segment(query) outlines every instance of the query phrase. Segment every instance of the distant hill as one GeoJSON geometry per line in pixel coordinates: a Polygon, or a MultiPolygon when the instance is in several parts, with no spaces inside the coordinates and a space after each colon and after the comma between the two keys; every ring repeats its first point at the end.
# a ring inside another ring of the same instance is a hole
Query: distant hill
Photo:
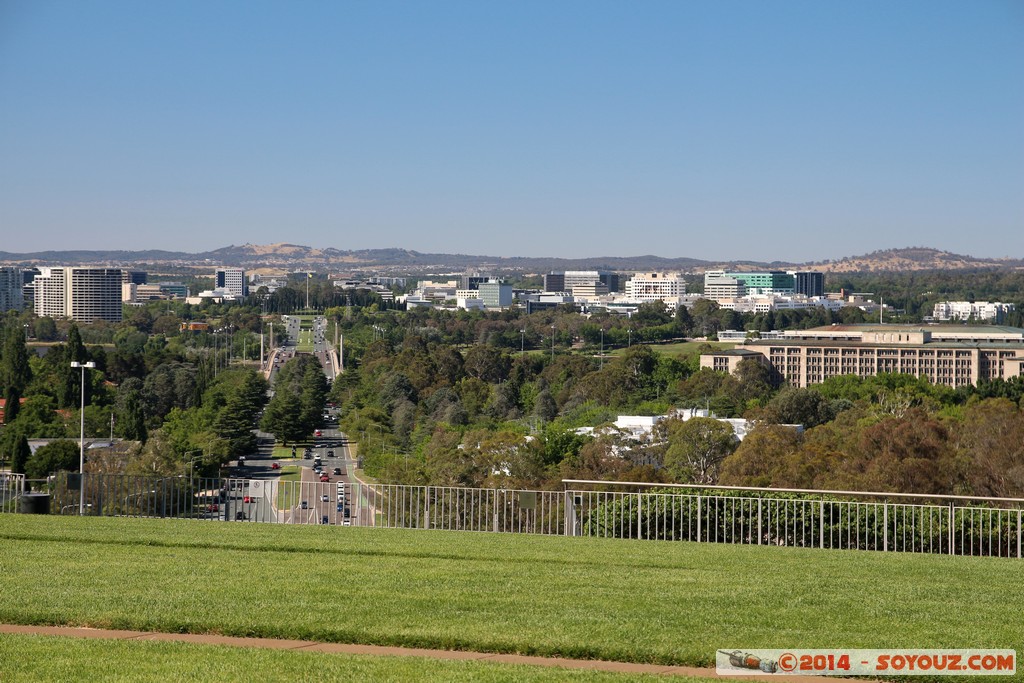
{"type": "Polygon", "coordinates": [[[459,270],[473,268],[535,272],[590,269],[626,271],[701,271],[711,268],[748,270],[809,268],[829,272],[893,272],[913,270],[1015,269],[1024,267],[1023,259],[983,259],[922,247],[883,250],[864,255],[812,263],[732,261],[716,262],[687,257],[671,258],[653,255],[596,257],[572,259],[545,257],[500,257],[483,255],[426,253],[398,248],[347,250],[281,243],[266,245],[231,245],[207,252],[195,253],[161,251],[79,250],[21,253],[0,252],[0,263],[26,265],[64,265],[71,264],[108,265],[120,267],[154,265],[205,268],[215,265],[240,266],[250,268],[357,270],[370,267],[423,272],[430,269],[459,270]]]}
{"type": "Polygon", "coordinates": [[[806,264],[810,267],[827,272],[897,272],[919,270],[960,270],[1006,268],[1016,269],[1024,267],[1024,259],[993,259],[979,258],[923,247],[910,248],[880,250],[865,255],[848,257],[838,260],[806,264]]]}

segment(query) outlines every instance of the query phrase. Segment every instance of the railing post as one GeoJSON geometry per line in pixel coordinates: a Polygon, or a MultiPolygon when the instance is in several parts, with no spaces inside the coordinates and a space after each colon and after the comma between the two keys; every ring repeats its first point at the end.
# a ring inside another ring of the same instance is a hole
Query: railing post
{"type": "Polygon", "coordinates": [[[757,500],[757,511],[758,519],[757,523],[758,537],[757,545],[761,545],[763,542],[762,515],[762,503],[763,499],[759,497],[757,500]]]}
{"type": "Polygon", "coordinates": [[[564,501],[564,535],[569,536],[576,536],[575,526],[575,511],[572,492],[568,490],[563,491],[564,501]]]}
{"type": "Polygon", "coordinates": [[[702,519],[702,514],[701,497],[699,494],[697,497],[697,540],[698,544],[702,539],[701,529],[702,519]]]}
{"type": "Polygon", "coordinates": [[[824,549],[824,539],[825,535],[824,531],[825,525],[825,518],[824,511],[825,501],[819,501],[819,549],[824,549]]]}
{"type": "Polygon", "coordinates": [[[950,555],[955,554],[954,549],[954,540],[955,536],[954,531],[954,502],[949,502],[948,535],[948,551],[950,555]]]}
{"type": "Polygon", "coordinates": [[[637,523],[636,538],[638,539],[642,538],[642,498],[639,491],[635,494],[637,497],[637,523]]]}
{"type": "Polygon", "coordinates": [[[885,501],[883,501],[883,522],[884,526],[883,541],[883,552],[888,551],[888,537],[889,533],[888,522],[888,503],[885,501]]]}
{"type": "Polygon", "coordinates": [[[424,493],[425,497],[424,504],[424,514],[423,529],[430,529],[430,523],[429,519],[430,513],[430,485],[424,487],[424,493]]]}

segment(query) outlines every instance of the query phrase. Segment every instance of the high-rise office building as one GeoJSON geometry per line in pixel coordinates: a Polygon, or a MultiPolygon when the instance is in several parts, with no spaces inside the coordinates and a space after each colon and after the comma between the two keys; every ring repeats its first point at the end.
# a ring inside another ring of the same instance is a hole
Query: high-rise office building
{"type": "Polygon", "coordinates": [[[66,267],[42,267],[32,283],[34,312],[37,316],[64,317],[86,323],[98,320],[117,322],[122,321],[122,270],[111,268],[66,267]]]}
{"type": "Polygon", "coordinates": [[[247,285],[244,268],[232,268],[226,267],[217,269],[215,276],[215,289],[227,291],[239,298],[247,296],[247,285]]]}
{"type": "Polygon", "coordinates": [[[545,292],[562,292],[566,291],[565,286],[565,273],[559,273],[551,272],[543,275],[543,288],[545,292]]]}
{"type": "Polygon", "coordinates": [[[787,271],[788,274],[794,276],[794,293],[801,294],[810,297],[820,297],[824,296],[824,273],[816,271],[787,271]]]}
{"type": "Polygon", "coordinates": [[[22,273],[21,269],[13,267],[0,267],[0,311],[15,310],[21,310],[24,306],[22,273]]]}

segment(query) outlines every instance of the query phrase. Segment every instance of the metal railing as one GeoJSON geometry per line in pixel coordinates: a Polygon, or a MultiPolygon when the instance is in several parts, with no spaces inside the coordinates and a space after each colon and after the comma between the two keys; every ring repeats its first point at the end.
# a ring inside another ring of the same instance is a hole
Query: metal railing
{"type": "MultiPolygon", "coordinates": [[[[768,489],[574,480],[564,480],[564,491],[546,491],[248,479],[162,478],[87,474],[81,483],[76,475],[60,474],[53,480],[51,512],[76,512],[81,490],[86,515],[190,518],[203,520],[512,533],[883,551],[1022,558],[1024,499],[785,489],[768,489]]],[[[23,478],[0,479],[5,492],[24,490],[23,478]]]]}
{"type": "Polygon", "coordinates": [[[0,511],[7,512],[12,512],[16,511],[18,501],[25,492],[25,474],[6,473],[0,473],[0,511]]]}
{"type": "Polygon", "coordinates": [[[564,480],[567,495],[572,497],[567,525],[572,535],[724,543],[1007,557],[1022,557],[1024,499],[793,489],[773,489],[579,480],[564,480]],[[610,490],[625,488],[633,491],[610,490]]]}

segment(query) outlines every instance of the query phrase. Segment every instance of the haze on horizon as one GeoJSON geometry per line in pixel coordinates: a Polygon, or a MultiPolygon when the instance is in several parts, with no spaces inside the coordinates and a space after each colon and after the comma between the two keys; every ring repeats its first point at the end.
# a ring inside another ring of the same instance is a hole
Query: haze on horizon
{"type": "Polygon", "coordinates": [[[157,249],[198,252],[235,244],[288,243],[344,249],[400,247],[425,252],[568,257],[653,254],[707,259],[806,262],[907,246],[926,246],[979,257],[1024,256],[1024,6],[1015,0],[842,3],[783,0],[769,5],[734,1],[506,3],[204,2],[152,3],[94,0],[73,3],[10,0],[0,5],[0,251],[27,252],[55,249],[157,249]]]}

